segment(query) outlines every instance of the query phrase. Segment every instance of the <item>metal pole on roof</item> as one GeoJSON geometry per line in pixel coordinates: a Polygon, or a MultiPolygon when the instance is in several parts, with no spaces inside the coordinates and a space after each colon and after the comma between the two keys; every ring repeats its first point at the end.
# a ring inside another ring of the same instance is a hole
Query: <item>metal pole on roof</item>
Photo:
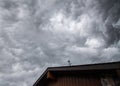
{"type": "Polygon", "coordinates": [[[69,66],[71,66],[71,63],[69,59],[68,61],[67,61],[69,66]]]}

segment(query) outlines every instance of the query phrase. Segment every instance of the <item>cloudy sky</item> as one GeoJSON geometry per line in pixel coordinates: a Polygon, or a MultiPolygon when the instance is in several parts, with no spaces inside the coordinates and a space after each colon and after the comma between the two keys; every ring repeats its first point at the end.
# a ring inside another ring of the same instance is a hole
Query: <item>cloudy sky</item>
{"type": "Polygon", "coordinates": [[[48,66],[63,66],[68,65],[67,60],[70,59],[73,66],[74,65],[96,63],[107,62],[120,61],[120,0],[0,0],[0,86],[32,86],[33,84],[42,73],[48,66]]]}

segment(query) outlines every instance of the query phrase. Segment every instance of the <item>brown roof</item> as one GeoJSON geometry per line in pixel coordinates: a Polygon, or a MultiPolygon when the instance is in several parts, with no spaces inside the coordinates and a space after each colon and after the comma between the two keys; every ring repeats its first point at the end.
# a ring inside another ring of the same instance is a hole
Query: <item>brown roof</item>
{"type": "Polygon", "coordinates": [[[103,63],[92,64],[80,65],[69,66],[55,67],[48,67],[45,71],[35,83],[33,86],[37,86],[38,83],[40,83],[40,81],[46,77],[48,71],[51,72],[64,72],[68,71],[66,72],[71,71],[83,71],[96,70],[109,70],[120,69],[120,60],[119,62],[115,62],[103,63]]]}

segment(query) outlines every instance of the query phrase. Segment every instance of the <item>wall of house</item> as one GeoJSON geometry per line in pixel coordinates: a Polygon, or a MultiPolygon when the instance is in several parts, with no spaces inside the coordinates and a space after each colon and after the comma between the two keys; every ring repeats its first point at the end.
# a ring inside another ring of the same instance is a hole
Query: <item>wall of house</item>
{"type": "Polygon", "coordinates": [[[56,81],[50,81],[47,86],[102,86],[101,83],[100,79],[98,77],[86,76],[87,77],[83,76],[60,76],[62,77],[58,77],[56,81]]]}

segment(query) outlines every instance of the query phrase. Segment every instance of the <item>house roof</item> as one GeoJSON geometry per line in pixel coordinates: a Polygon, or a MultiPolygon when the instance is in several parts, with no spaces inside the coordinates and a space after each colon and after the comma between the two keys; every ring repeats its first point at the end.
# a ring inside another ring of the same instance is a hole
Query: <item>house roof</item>
{"type": "Polygon", "coordinates": [[[48,71],[49,72],[62,72],[75,71],[83,71],[96,70],[115,70],[113,69],[117,70],[115,69],[120,69],[120,61],[116,62],[103,63],[91,64],[79,65],[69,66],[55,67],[48,67],[45,71],[39,78],[35,83],[33,86],[37,86],[38,83],[40,83],[40,81],[46,77],[48,71]]]}

